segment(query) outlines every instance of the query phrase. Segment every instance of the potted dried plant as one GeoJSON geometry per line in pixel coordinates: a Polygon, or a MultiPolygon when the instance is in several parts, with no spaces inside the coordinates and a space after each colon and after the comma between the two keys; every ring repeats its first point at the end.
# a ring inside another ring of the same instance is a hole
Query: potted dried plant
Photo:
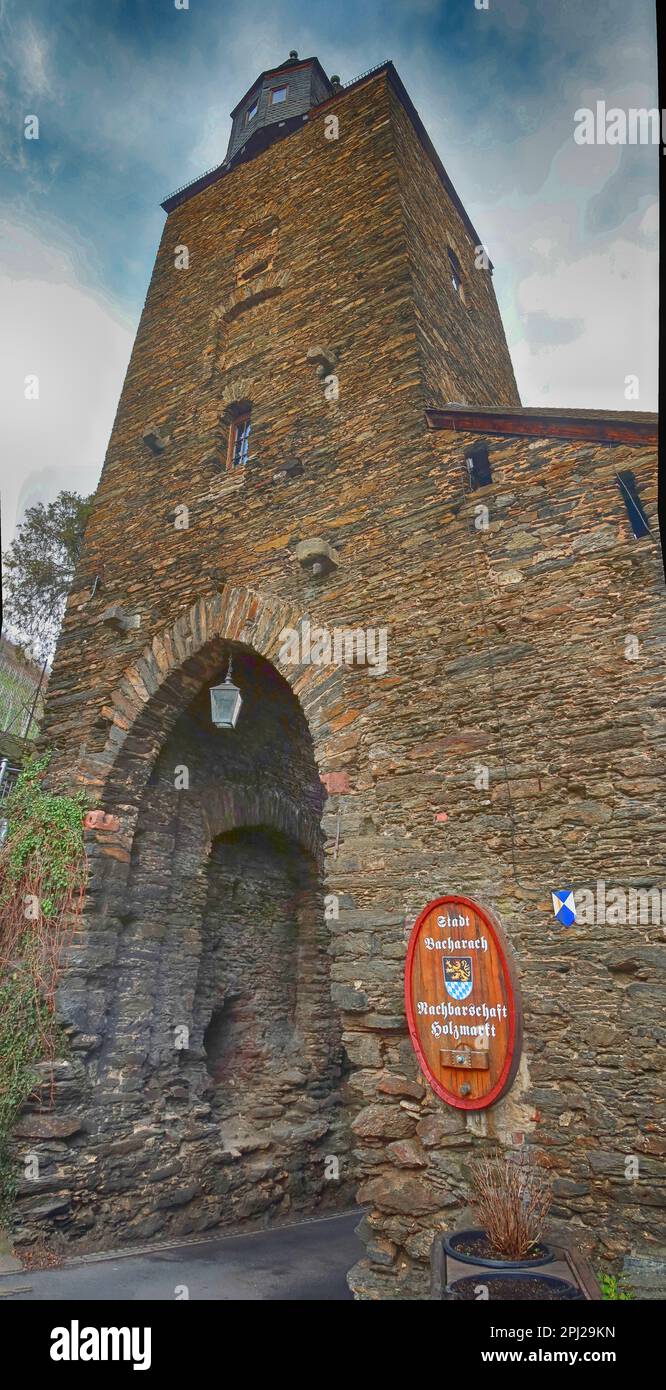
{"type": "Polygon", "coordinates": [[[553,1251],[541,1241],[541,1237],[552,1201],[552,1185],[547,1174],[524,1154],[494,1158],[483,1158],[472,1164],[470,1172],[471,1202],[479,1216],[481,1227],[456,1233],[445,1240],[445,1249],[450,1256],[463,1262],[495,1268],[519,1268],[545,1264],[553,1259],[553,1251]]]}
{"type": "Polygon", "coordinates": [[[582,1297],[575,1285],[566,1280],[533,1270],[552,1261],[555,1253],[541,1238],[552,1201],[552,1185],[547,1174],[524,1154],[492,1159],[484,1158],[476,1161],[471,1168],[471,1200],[481,1222],[481,1227],[457,1232],[445,1239],[444,1247],[450,1260],[476,1266],[477,1273],[465,1277],[460,1273],[448,1286],[449,1297],[460,1299],[524,1300],[576,1299],[582,1297]]]}

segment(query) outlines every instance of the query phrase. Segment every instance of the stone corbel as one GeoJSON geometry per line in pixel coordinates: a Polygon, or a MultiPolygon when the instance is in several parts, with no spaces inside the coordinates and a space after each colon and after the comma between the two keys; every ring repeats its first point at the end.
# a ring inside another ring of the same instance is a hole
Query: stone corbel
{"type": "Polygon", "coordinates": [[[329,375],[334,374],[340,356],[339,349],[319,346],[313,346],[306,352],[306,362],[316,367],[316,375],[323,380],[329,375]]]}
{"type": "Polygon", "coordinates": [[[130,613],[119,605],[110,605],[100,616],[100,621],[106,626],[120,632],[126,632],[140,628],[141,622],[139,613],[130,613]]]}
{"type": "Polygon", "coordinates": [[[338,552],[323,539],[316,537],[299,542],[296,546],[294,553],[300,566],[314,576],[321,576],[338,567],[340,560],[338,552]]]}

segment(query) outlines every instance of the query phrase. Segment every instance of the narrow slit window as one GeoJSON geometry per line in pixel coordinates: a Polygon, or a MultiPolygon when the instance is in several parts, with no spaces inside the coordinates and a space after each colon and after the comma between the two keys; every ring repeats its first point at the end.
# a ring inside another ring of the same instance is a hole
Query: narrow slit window
{"type": "Polygon", "coordinates": [[[463,279],[461,266],[456,254],[449,246],[448,252],[451,280],[454,290],[457,294],[462,295],[462,283],[463,279]]]}
{"type": "Polygon", "coordinates": [[[259,99],[257,98],[245,112],[244,124],[247,126],[257,115],[259,104],[259,99]]]}
{"type": "Polygon", "coordinates": [[[249,455],[249,445],[251,429],[251,419],[249,414],[235,418],[230,425],[227,465],[228,471],[246,465],[249,455]]]}
{"type": "Polygon", "coordinates": [[[639,496],[635,476],[632,470],[622,470],[616,475],[618,484],[626,509],[635,539],[640,538],[650,533],[650,529],[646,514],[639,496]]]}
{"type": "Polygon", "coordinates": [[[492,483],[492,472],[487,447],[482,444],[471,449],[464,459],[469,476],[471,489],[476,490],[492,483]]]}

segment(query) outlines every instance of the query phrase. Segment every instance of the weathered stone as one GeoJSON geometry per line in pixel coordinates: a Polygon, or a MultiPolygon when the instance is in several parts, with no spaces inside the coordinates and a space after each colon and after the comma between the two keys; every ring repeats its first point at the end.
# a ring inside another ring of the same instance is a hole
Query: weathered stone
{"type": "Polygon", "coordinates": [[[193,1185],[188,1187],[175,1189],[164,1193],[159,1199],[157,1203],[158,1209],[180,1207],[188,1204],[199,1193],[200,1189],[197,1185],[193,1185]]]}
{"type": "Polygon", "coordinates": [[[397,1138],[409,1135],[414,1131],[414,1119],[392,1105],[371,1105],[360,1111],[352,1123],[352,1130],[362,1138],[397,1138]]]}
{"type": "Polygon", "coordinates": [[[87,813],[84,819],[84,828],[111,831],[118,831],[120,824],[119,817],[108,814],[100,810],[95,810],[87,813]]]}
{"type": "Polygon", "coordinates": [[[99,622],[118,632],[125,632],[140,628],[140,615],[136,613],[131,613],[119,605],[112,605],[100,614],[99,622]]]}
{"type": "Polygon", "coordinates": [[[417,1301],[428,1297],[429,1287],[429,1277],[427,1271],[409,1266],[404,1261],[397,1275],[379,1270],[367,1260],[362,1260],[352,1267],[347,1276],[349,1286],[356,1298],[371,1301],[390,1299],[417,1301]]]}
{"type": "Polygon", "coordinates": [[[354,989],[346,984],[334,983],[331,988],[331,995],[335,1004],[343,1011],[355,1013],[364,1013],[368,1006],[368,997],[363,991],[354,989]]]}
{"type": "Polygon", "coordinates": [[[83,1127],[82,1122],[79,1118],[73,1115],[59,1115],[55,1113],[24,1113],[16,1124],[14,1130],[16,1136],[25,1138],[48,1139],[66,1138],[80,1132],[83,1127]]]}
{"type": "Polygon", "coordinates": [[[350,789],[349,775],[347,771],[341,771],[324,773],[320,774],[320,778],[323,785],[326,789],[329,796],[347,793],[350,789]]]}
{"type": "Polygon", "coordinates": [[[382,1060],[382,1046],[380,1040],[374,1036],[360,1033],[343,1033],[342,1040],[350,1060],[359,1067],[380,1067],[382,1060]]]}
{"type": "Polygon", "coordinates": [[[444,1136],[456,1135],[464,1132],[465,1124],[464,1116],[461,1112],[442,1109],[439,1113],[426,1116],[418,1123],[416,1131],[421,1143],[427,1148],[436,1147],[441,1141],[444,1136]]]}
{"type": "Polygon", "coordinates": [[[637,1299],[663,1300],[666,1296],[666,1257],[662,1251],[659,1255],[638,1257],[626,1256],[623,1265],[623,1272],[627,1284],[637,1299]]]}
{"type": "Polygon", "coordinates": [[[72,1037],[69,1045],[73,1051],[92,1052],[100,1045],[101,1039],[100,1035],[94,1034],[77,1033],[72,1037]]]}
{"type": "Polygon", "coordinates": [[[434,1240],[438,1238],[429,1227],[406,1237],[405,1242],[405,1248],[411,1257],[415,1260],[423,1262],[429,1262],[432,1250],[434,1240]]]}
{"type": "Polygon", "coordinates": [[[298,543],[295,548],[295,557],[300,565],[314,574],[321,574],[336,568],[340,562],[340,557],[337,551],[324,539],[317,537],[308,539],[298,543]]]}
{"type": "Polygon", "coordinates": [[[397,1247],[394,1243],[379,1235],[369,1238],[366,1244],[366,1252],[371,1264],[383,1267],[389,1267],[394,1264],[397,1252],[397,1247]]]}
{"type": "Polygon", "coordinates": [[[61,1214],[69,1209],[71,1202],[70,1194],[57,1196],[50,1200],[30,1199],[23,1203],[23,1209],[30,1220],[34,1221],[53,1217],[61,1214]]]}
{"type": "Polygon", "coordinates": [[[428,1166],[428,1160],[420,1145],[411,1140],[401,1140],[387,1145],[387,1153],[397,1166],[409,1168],[420,1168],[428,1166]]]}
{"type": "Polygon", "coordinates": [[[442,1196],[427,1181],[404,1174],[394,1172],[390,1174],[383,1174],[362,1184],[358,1194],[359,1202],[370,1203],[384,1211],[418,1215],[437,1210],[443,1205],[442,1196]]]}
{"type": "Polygon", "coordinates": [[[400,1077],[390,1076],[382,1079],[377,1086],[378,1091],[384,1094],[402,1097],[406,1096],[418,1100],[423,1098],[425,1094],[425,1087],[422,1083],[410,1081],[400,1077]]]}
{"type": "Polygon", "coordinates": [[[275,1139],[283,1141],[303,1143],[310,1143],[320,1139],[327,1133],[330,1127],[328,1121],[321,1117],[290,1125],[273,1125],[271,1132],[275,1139]]]}

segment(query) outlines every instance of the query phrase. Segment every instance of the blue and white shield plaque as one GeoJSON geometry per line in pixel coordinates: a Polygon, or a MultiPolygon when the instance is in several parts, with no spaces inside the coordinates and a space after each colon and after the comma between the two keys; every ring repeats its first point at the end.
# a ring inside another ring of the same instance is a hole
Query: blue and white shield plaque
{"type": "Polygon", "coordinates": [[[443,957],[442,961],[445,987],[450,997],[459,1001],[466,999],[472,991],[473,981],[472,958],[468,956],[462,957],[443,957]]]}

